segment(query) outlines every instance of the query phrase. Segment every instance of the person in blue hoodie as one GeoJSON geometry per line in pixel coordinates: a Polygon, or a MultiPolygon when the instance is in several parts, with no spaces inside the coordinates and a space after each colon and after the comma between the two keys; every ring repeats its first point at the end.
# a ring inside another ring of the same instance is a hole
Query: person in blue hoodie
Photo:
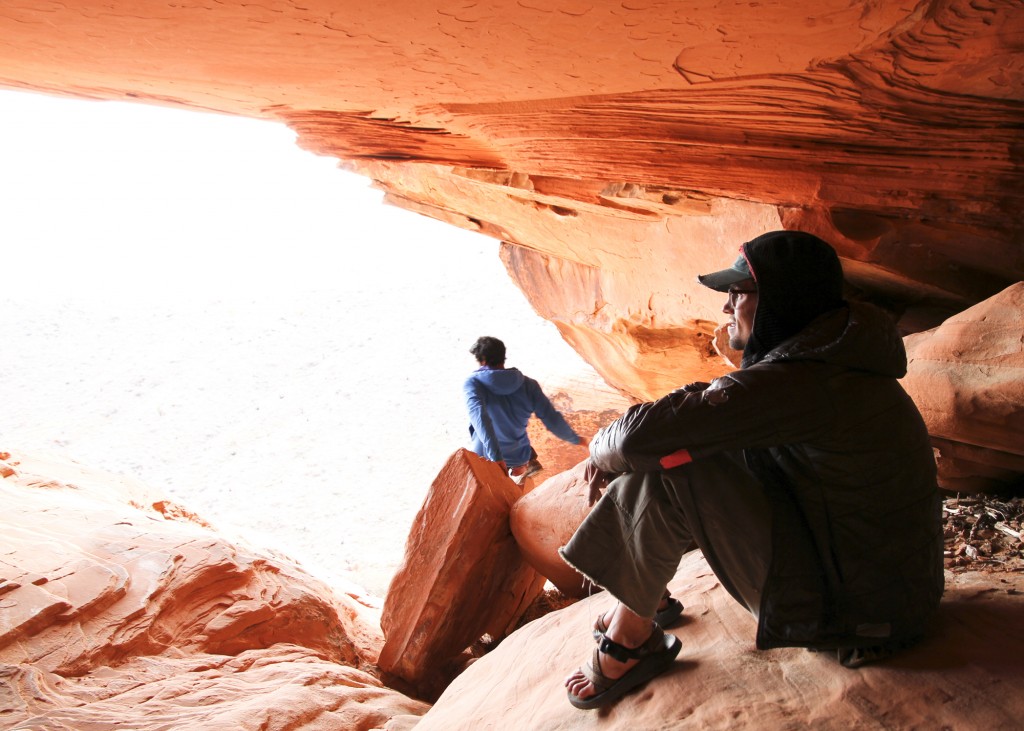
{"type": "Polygon", "coordinates": [[[482,336],[470,348],[480,367],[465,380],[463,391],[470,421],[471,450],[482,457],[501,464],[518,485],[528,477],[540,471],[542,467],[528,437],[526,429],[531,415],[535,414],[550,432],[564,441],[586,447],[589,441],[576,433],[543,392],[537,381],[525,375],[516,368],[505,368],[506,348],[502,341],[494,337],[482,336]]]}

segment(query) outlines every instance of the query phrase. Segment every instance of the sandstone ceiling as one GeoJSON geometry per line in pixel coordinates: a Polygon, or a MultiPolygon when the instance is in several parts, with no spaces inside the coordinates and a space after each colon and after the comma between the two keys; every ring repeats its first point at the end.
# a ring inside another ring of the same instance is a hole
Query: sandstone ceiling
{"type": "Polygon", "coordinates": [[[392,203],[501,239],[509,273],[537,310],[614,386],[633,398],[649,398],[724,367],[711,346],[722,299],[694,284],[695,275],[730,262],[739,243],[768,229],[803,227],[835,243],[853,288],[896,312],[906,333],[929,328],[1024,278],[1020,213],[1024,206],[1024,2],[1013,0],[789,0],[768,3],[721,0],[387,0],[375,3],[346,0],[145,0],[15,0],[0,7],[0,86],[99,99],[126,99],[279,120],[297,130],[301,146],[342,159],[348,167],[377,181],[392,203]]]}

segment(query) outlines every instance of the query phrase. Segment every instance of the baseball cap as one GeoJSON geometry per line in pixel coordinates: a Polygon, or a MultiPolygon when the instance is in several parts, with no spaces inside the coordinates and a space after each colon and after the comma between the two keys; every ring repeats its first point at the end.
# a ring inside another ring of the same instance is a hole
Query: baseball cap
{"type": "Polygon", "coordinates": [[[733,284],[753,278],[750,268],[745,257],[741,254],[729,268],[711,273],[697,276],[700,284],[720,292],[727,292],[733,284]]]}

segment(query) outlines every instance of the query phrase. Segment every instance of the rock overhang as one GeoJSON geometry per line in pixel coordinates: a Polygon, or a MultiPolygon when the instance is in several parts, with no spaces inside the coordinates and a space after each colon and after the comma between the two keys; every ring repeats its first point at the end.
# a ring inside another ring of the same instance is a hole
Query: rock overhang
{"type": "Polygon", "coordinates": [[[375,180],[389,202],[500,239],[508,273],[532,303],[610,384],[632,399],[654,398],[683,382],[715,376],[728,368],[714,345],[721,298],[696,284],[695,276],[730,261],[739,243],[769,229],[800,227],[837,246],[854,296],[875,301],[895,313],[905,334],[923,331],[1024,279],[1020,210],[1024,210],[1020,152],[1024,145],[1024,11],[1015,0],[949,0],[748,4],[587,1],[455,3],[446,1],[221,3],[85,2],[7,7],[0,15],[0,86],[101,99],[128,99],[278,120],[297,130],[300,144],[375,180]]]}

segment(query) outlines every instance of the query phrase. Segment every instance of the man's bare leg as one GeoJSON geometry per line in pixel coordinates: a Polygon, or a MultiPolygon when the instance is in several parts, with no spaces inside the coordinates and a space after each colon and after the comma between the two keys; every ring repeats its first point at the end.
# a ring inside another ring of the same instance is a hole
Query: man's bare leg
{"type": "MultiPolygon", "coordinates": [[[[683,608],[682,604],[672,596],[668,588],[666,588],[657,608],[654,619],[664,628],[671,626],[676,620],[681,613],[683,608]],[[669,610],[673,602],[678,605],[678,609],[674,609],[671,615],[663,620],[660,615],[669,610]]],[[[603,613],[596,618],[593,629],[596,638],[606,633],[610,618],[615,610],[619,606],[617,602],[614,607],[603,613]]]]}

